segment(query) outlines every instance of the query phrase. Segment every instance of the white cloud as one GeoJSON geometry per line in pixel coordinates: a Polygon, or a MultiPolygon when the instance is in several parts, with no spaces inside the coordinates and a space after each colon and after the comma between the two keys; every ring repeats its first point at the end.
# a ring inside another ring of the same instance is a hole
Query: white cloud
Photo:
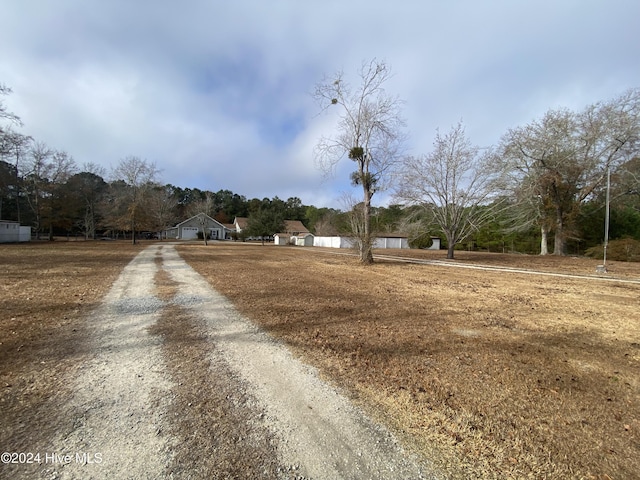
{"type": "Polygon", "coordinates": [[[305,203],[330,202],[333,206],[348,186],[348,162],[341,165],[337,177],[325,179],[313,163],[313,145],[322,134],[329,134],[334,125],[319,113],[309,95],[316,81],[341,69],[352,79],[362,61],[375,57],[386,60],[396,72],[387,89],[404,100],[412,154],[429,150],[437,127],[445,130],[462,118],[472,141],[481,145],[496,143],[507,128],[529,121],[555,106],[578,109],[597,100],[606,100],[637,84],[640,72],[635,34],[640,5],[633,0],[614,0],[607,2],[542,0],[517,2],[498,0],[488,2],[348,1],[301,2],[293,0],[256,1],[145,1],[27,0],[4,5],[0,43],[3,47],[0,80],[15,90],[4,102],[25,121],[24,132],[56,148],[68,150],[79,163],[94,162],[110,167],[129,154],[157,162],[166,183],[211,190],[228,189],[248,197],[299,196],[305,203]]]}

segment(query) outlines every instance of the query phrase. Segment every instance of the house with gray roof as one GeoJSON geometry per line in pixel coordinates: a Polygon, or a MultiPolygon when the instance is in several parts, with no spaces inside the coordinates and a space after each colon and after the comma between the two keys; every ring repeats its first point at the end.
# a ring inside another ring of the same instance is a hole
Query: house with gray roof
{"type": "Polygon", "coordinates": [[[174,227],[166,229],[164,237],[168,239],[193,240],[198,238],[198,232],[206,231],[210,239],[215,240],[230,239],[231,229],[204,213],[200,213],[178,224],[174,227]]]}

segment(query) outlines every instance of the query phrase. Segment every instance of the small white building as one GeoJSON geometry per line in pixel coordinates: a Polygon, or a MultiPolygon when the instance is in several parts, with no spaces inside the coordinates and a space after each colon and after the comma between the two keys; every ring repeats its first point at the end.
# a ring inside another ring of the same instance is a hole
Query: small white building
{"type": "Polygon", "coordinates": [[[315,236],[313,246],[317,247],[340,248],[354,248],[354,242],[351,237],[341,236],[315,236]]]}
{"type": "MultiPolygon", "coordinates": [[[[397,234],[384,234],[386,235],[377,237],[374,241],[373,248],[378,249],[409,249],[408,236],[397,234]]],[[[321,237],[317,236],[313,238],[313,246],[335,248],[353,248],[355,245],[355,241],[352,237],[340,236],[335,236],[321,237]]]]}
{"type": "Polygon", "coordinates": [[[278,233],[274,235],[274,244],[282,246],[283,245],[311,246],[315,245],[313,242],[314,236],[309,231],[305,233],[300,233],[296,235],[292,235],[291,233],[278,233]]]}
{"type": "Polygon", "coordinates": [[[308,233],[301,233],[293,237],[292,238],[297,246],[313,246],[314,244],[314,235],[310,233],[306,232],[308,233]]]}
{"type": "Polygon", "coordinates": [[[193,240],[198,238],[198,232],[206,231],[210,240],[221,240],[229,238],[230,230],[221,223],[202,212],[178,224],[174,227],[166,229],[164,237],[168,239],[193,240]]]}
{"type": "Polygon", "coordinates": [[[431,237],[432,243],[430,247],[429,247],[425,249],[434,250],[440,250],[441,246],[441,239],[438,237],[431,237]]]}
{"type": "Polygon", "coordinates": [[[386,234],[377,237],[374,242],[373,247],[375,249],[409,249],[408,236],[400,234],[386,234]]]}
{"type": "Polygon", "coordinates": [[[27,226],[21,226],[18,222],[12,221],[0,220],[0,243],[28,242],[31,238],[31,227],[27,226]]]}
{"type": "Polygon", "coordinates": [[[279,246],[287,245],[290,243],[291,235],[287,233],[276,233],[274,236],[274,245],[281,245],[279,246]]]}

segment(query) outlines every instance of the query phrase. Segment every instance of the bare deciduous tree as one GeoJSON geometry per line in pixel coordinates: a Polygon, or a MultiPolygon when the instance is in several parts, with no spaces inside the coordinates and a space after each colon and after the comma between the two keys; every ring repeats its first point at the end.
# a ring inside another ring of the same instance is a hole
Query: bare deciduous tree
{"type": "Polygon", "coordinates": [[[130,156],[121,160],[113,172],[113,177],[122,182],[117,189],[116,196],[116,200],[122,203],[125,208],[121,214],[119,224],[124,227],[126,223],[132,234],[132,243],[136,244],[136,234],[139,224],[143,224],[143,219],[148,212],[145,209],[145,202],[148,198],[148,194],[153,188],[157,186],[156,182],[159,171],[154,162],[148,162],[136,156],[130,156]]]}
{"type": "Polygon", "coordinates": [[[501,203],[491,201],[497,176],[489,167],[494,155],[491,150],[482,151],[467,139],[463,125],[459,123],[447,135],[436,134],[433,152],[419,157],[408,157],[404,160],[402,169],[399,173],[396,188],[396,198],[406,204],[420,206],[444,234],[448,245],[447,258],[454,259],[454,247],[491,218],[501,203]]]}
{"type": "Polygon", "coordinates": [[[54,152],[47,145],[42,142],[37,142],[32,145],[28,159],[22,167],[24,171],[23,177],[26,185],[28,203],[34,215],[34,227],[36,239],[40,239],[40,234],[43,224],[43,211],[44,209],[43,200],[45,185],[48,180],[50,166],[49,162],[54,152]]]}
{"type": "Polygon", "coordinates": [[[356,169],[351,176],[352,183],[362,188],[363,195],[362,206],[362,226],[354,233],[359,250],[360,260],[363,264],[373,263],[372,247],[375,238],[371,229],[371,201],[374,193],[386,187],[389,172],[399,158],[404,138],[402,131],[404,123],[400,115],[401,100],[385,93],[384,84],[390,79],[390,70],[384,62],[373,60],[363,65],[359,73],[360,85],[354,89],[346,81],[342,72],[316,85],[314,97],[319,103],[322,109],[336,108],[340,111],[336,135],[321,138],[315,149],[316,158],[321,168],[326,172],[333,172],[337,163],[346,157],[355,163],[356,169]]]}
{"type": "Polygon", "coordinates": [[[106,170],[101,166],[91,163],[85,163],[82,168],[82,172],[75,175],[68,180],[68,187],[71,191],[75,199],[75,206],[77,214],[76,225],[80,227],[86,239],[90,238],[95,239],[97,226],[99,221],[99,206],[107,190],[108,186],[103,177],[106,175],[106,170]]]}
{"type": "Polygon", "coordinates": [[[206,191],[203,198],[194,201],[189,204],[187,208],[187,215],[194,216],[200,213],[203,213],[213,218],[215,214],[215,200],[214,195],[211,191],[206,191]]]}
{"type": "Polygon", "coordinates": [[[71,192],[66,188],[68,180],[77,172],[77,166],[75,160],[66,151],[53,151],[48,168],[48,175],[46,189],[47,198],[45,203],[47,211],[47,218],[49,230],[49,240],[53,240],[53,233],[54,225],[70,230],[73,224],[73,218],[72,203],[69,195],[71,192]]]}
{"type": "Polygon", "coordinates": [[[619,200],[637,211],[640,211],[640,157],[636,157],[631,160],[623,164],[616,172],[616,185],[614,191],[614,200],[619,200]]]}
{"type": "Polygon", "coordinates": [[[176,211],[178,204],[178,200],[171,187],[166,186],[158,186],[152,189],[149,198],[150,215],[153,222],[154,230],[158,232],[160,240],[162,237],[162,230],[169,226],[176,220],[176,211]]]}

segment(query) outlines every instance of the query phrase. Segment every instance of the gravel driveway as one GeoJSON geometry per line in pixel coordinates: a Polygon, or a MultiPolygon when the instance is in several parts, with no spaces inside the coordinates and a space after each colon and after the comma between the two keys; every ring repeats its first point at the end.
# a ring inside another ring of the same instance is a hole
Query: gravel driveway
{"type": "MultiPolygon", "coordinates": [[[[183,384],[170,373],[172,357],[164,354],[162,336],[153,334],[153,327],[165,311],[178,308],[190,319],[201,323],[205,340],[200,346],[211,361],[208,373],[212,380],[236,386],[254,413],[250,419],[273,436],[274,453],[278,468],[265,471],[263,478],[361,479],[403,479],[436,478],[427,468],[408,456],[385,428],[372,422],[337,391],[319,379],[316,371],[293,357],[285,346],[275,341],[242,316],[196,272],[182,260],[173,246],[165,244],[147,247],[126,267],[100,306],[86,321],[95,325],[90,342],[93,354],[73,380],[73,398],[58,414],[69,418],[52,443],[58,451],[70,454],[71,458],[49,463],[40,470],[44,478],[156,479],[161,478],[238,478],[218,471],[203,472],[198,463],[210,451],[191,451],[187,463],[182,456],[180,469],[175,468],[175,455],[183,440],[175,435],[177,386],[183,384]],[[175,293],[168,299],[158,297],[154,280],[161,270],[173,284],[175,293]]],[[[223,448],[251,449],[253,440],[239,435],[223,448]]],[[[237,408],[235,400],[226,395],[232,409],[237,408]]]]}

